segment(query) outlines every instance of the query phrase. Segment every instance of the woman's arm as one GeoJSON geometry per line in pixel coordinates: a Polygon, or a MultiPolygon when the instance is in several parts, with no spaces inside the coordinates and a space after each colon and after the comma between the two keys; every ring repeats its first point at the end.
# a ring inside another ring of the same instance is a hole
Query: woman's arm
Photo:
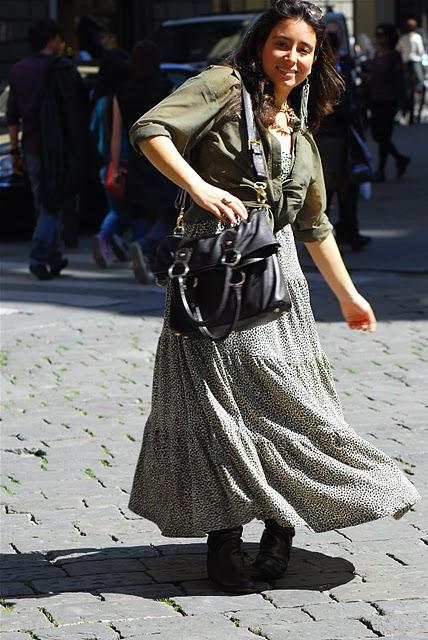
{"type": "Polygon", "coordinates": [[[162,135],[158,135],[139,141],[138,145],[141,151],[160,172],[177,185],[188,192],[194,202],[220,219],[226,219],[233,223],[237,222],[235,215],[246,220],[247,214],[245,206],[240,200],[225,190],[213,186],[204,181],[182,156],[179,152],[170,138],[162,135]],[[230,204],[225,204],[223,200],[230,201],[230,204]]]}
{"type": "Polygon", "coordinates": [[[113,102],[112,127],[112,131],[110,147],[110,156],[114,174],[118,175],[119,171],[121,145],[122,129],[122,118],[118,100],[114,95],[113,102]]]}
{"type": "Polygon", "coordinates": [[[376,328],[376,320],[370,305],[358,292],[344,264],[333,234],[318,242],[304,243],[307,249],[319,271],[338,300],[344,317],[351,329],[356,329],[373,332],[376,328]]]}

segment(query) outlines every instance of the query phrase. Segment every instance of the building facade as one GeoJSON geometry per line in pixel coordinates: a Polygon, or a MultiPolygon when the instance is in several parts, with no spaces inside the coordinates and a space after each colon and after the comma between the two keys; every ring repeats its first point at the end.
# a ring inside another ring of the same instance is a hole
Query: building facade
{"type": "MultiPolygon", "coordinates": [[[[74,51],[78,46],[76,32],[79,19],[83,16],[90,16],[103,27],[105,37],[126,48],[130,48],[139,39],[150,36],[163,20],[213,13],[244,11],[261,11],[271,6],[271,0],[30,0],[0,0],[0,79],[6,77],[11,64],[28,53],[26,35],[30,23],[36,19],[49,16],[59,20],[63,27],[67,45],[74,51]]],[[[323,8],[343,12],[347,18],[350,35],[358,36],[362,32],[372,38],[376,24],[382,22],[393,22],[401,29],[407,17],[415,17],[426,32],[428,25],[428,0],[318,0],[318,4],[323,8]]]]}

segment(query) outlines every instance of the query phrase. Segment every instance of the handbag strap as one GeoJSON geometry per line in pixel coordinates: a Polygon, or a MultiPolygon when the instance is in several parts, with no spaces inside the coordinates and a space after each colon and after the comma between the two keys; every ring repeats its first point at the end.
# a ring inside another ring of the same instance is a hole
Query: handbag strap
{"type": "Polygon", "coordinates": [[[253,108],[250,94],[242,82],[242,90],[243,104],[247,130],[249,151],[251,151],[253,165],[256,176],[257,183],[264,183],[266,187],[268,179],[265,156],[262,143],[259,136],[254,116],[253,108]]]}
{"type": "MultiPolygon", "coordinates": [[[[254,185],[257,195],[257,199],[259,203],[264,204],[267,198],[266,193],[266,189],[268,182],[267,164],[262,143],[259,136],[254,116],[253,108],[250,94],[242,82],[242,88],[243,108],[245,117],[248,140],[248,147],[251,152],[254,171],[255,171],[256,181],[254,185]]],[[[187,193],[184,189],[180,188],[175,201],[175,207],[182,215],[185,209],[187,197],[187,193]]]]}

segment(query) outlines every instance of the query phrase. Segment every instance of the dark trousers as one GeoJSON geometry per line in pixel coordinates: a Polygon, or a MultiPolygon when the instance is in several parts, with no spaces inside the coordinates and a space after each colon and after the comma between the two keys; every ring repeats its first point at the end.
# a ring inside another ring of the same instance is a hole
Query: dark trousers
{"type": "Polygon", "coordinates": [[[378,170],[383,173],[385,168],[386,163],[389,153],[393,156],[396,162],[403,157],[391,141],[393,131],[395,118],[397,111],[397,105],[395,101],[378,101],[370,104],[371,117],[370,122],[371,131],[373,138],[378,144],[379,155],[378,158],[378,170]]]}
{"type": "MultiPolygon", "coordinates": [[[[351,241],[359,236],[358,214],[359,185],[348,182],[347,184],[337,189],[338,215],[338,220],[334,226],[336,231],[338,241],[351,241]]],[[[327,212],[328,212],[335,190],[327,190],[327,212]]]]}

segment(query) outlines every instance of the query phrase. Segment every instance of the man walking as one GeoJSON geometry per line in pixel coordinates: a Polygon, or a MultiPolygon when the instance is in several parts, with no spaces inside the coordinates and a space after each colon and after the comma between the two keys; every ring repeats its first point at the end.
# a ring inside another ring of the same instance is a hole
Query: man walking
{"type": "Polygon", "coordinates": [[[59,251],[59,233],[62,209],[67,198],[77,191],[78,179],[77,165],[81,149],[83,118],[81,81],[74,63],[67,58],[59,56],[63,43],[59,26],[54,20],[41,20],[30,26],[28,37],[33,53],[13,66],[9,78],[10,89],[7,107],[7,121],[15,173],[27,171],[32,189],[37,220],[32,240],[29,270],[40,280],[49,280],[59,275],[69,262],[59,251]],[[22,143],[20,149],[19,132],[22,126],[22,143]]]}
{"type": "Polygon", "coordinates": [[[406,33],[401,36],[397,45],[397,49],[400,53],[406,69],[406,78],[407,82],[406,93],[406,98],[404,108],[404,115],[409,114],[409,124],[413,124],[415,115],[414,113],[415,107],[415,91],[419,90],[423,95],[424,91],[424,76],[422,60],[425,50],[422,36],[416,31],[417,27],[417,21],[411,18],[406,21],[406,33]]]}

